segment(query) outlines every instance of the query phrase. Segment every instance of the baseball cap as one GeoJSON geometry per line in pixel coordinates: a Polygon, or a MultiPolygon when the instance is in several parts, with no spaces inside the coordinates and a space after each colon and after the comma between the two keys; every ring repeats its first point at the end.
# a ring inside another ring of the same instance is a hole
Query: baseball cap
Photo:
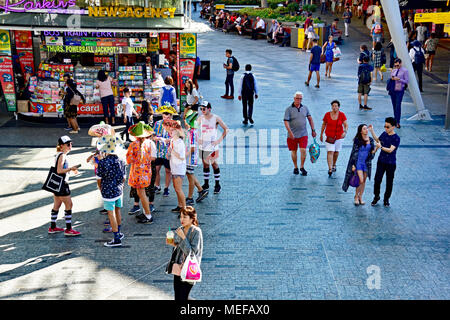
{"type": "Polygon", "coordinates": [[[68,144],[66,143],[71,142],[72,142],[71,138],[68,136],[67,135],[60,137],[58,140],[58,145],[68,144]]]}
{"type": "Polygon", "coordinates": [[[203,106],[207,108],[211,108],[210,109],[212,108],[211,104],[207,101],[203,101],[201,104],[201,106],[203,106]]]}

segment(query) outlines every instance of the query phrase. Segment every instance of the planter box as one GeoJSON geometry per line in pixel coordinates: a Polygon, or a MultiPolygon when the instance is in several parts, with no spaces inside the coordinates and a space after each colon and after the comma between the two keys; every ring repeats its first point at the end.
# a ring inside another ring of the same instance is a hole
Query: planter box
{"type": "MultiPolygon", "coordinates": [[[[299,28],[292,28],[291,37],[291,47],[293,47],[303,49],[303,45],[305,37],[303,25],[299,28]]],[[[316,24],[318,25],[314,25],[314,29],[317,35],[319,35],[318,44],[320,46],[322,46],[324,42],[324,39],[326,39],[326,29],[323,24],[316,24]]]]}

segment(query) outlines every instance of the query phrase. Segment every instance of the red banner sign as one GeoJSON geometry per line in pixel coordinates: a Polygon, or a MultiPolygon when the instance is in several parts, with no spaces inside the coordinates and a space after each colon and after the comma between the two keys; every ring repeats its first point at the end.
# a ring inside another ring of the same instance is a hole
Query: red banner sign
{"type": "Polygon", "coordinates": [[[26,73],[33,74],[34,74],[34,60],[33,51],[27,50],[21,50],[17,49],[17,50],[19,61],[23,75],[28,74],[26,73]]]}
{"type": "Polygon", "coordinates": [[[18,31],[14,31],[16,47],[18,49],[32,49],[33,47],[32,40],[32,36],[31,31],[20,31],[16,30],[18,31]]]}
{"type": "Polygon", "coordinates": [[[14,78],[12,62],[12,58],[9,56],[0,56],[0,80],[4,95],[6,100],[7,106],[8,111],[12,111],[12,112],[16,111],[16,99],[14,82],[14,78]]]}
{"type": "Polygon", "coordinates": [[[195,63],[196,59],[180,59],[180,70],[181,86],[183,87],[186,80],[189,79],[193,79],[195,67],[195,63]]]}

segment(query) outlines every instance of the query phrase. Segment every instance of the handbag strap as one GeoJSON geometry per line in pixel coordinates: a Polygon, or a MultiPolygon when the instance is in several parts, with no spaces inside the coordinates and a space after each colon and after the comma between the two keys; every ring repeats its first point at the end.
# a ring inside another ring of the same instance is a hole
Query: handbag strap
{"type": "Polygon", "coordinates": [[[55,163],[55,168],[57,169],[59,158],[63,153],[64,152],[60,152],[57,157],[55,163]]]}

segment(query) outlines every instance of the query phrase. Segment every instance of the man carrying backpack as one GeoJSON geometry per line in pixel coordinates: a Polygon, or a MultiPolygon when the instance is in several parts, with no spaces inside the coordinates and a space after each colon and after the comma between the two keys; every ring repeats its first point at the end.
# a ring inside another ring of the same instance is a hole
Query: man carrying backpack
{"type": "Polygon", "coordinates": [[[411,58],[414,71],[417,72],[419,85],[420,92],[423,92],[422,85],[422,80],[423,66],[425,62],[425,54],[424,50],[421,46],[421,43],[417,40],[416,40],[412,43],[413,45],[414,46],[410,49],[409,54],[410,58],[411,58]]]}
{"type": "Polygon", "coordinates": [[[239,65],[236,58],[232,55],[232,50],[227,48],[226,53],[227,61],[223,64],[223,68],[227,69],[226,70],[226,79],[225,81],[226,91],[225,95],[221,96],[221,98],[228,99],[234,99],[234,85],[233,80],[234,76],[234,72],[239,70],[239,65]],[[230,91],[231,95],[228,94],[230,91]]]}
{"type": "Polygon", "coordinates": [[[238,88],[238,99],[242,100],[243,110],[243,116],[244,120],[242,124],[247,125],[249,120],[252,125],[254,122],[252,118],[254,98],[257,99],[258,97],[258,92],[256,79],[251,71],[252,68],[250,64],[245,65],[245,73],[241,76],[240,80],[240,84],[238,88]]]}
{"type": "Polygon", "coordinates": [[[359,110],[370,110],[373,108],[367,107],[368,94],[370,91],[371,77],[371,73],[373,70],[373,66],[369,65],[369,57],[365,55],[363,58],[363,63],[359,65],[358,70],[358,94],[359,110]],[[364,107],[361,103],[361,98],[364,94],[364,107]]]}

